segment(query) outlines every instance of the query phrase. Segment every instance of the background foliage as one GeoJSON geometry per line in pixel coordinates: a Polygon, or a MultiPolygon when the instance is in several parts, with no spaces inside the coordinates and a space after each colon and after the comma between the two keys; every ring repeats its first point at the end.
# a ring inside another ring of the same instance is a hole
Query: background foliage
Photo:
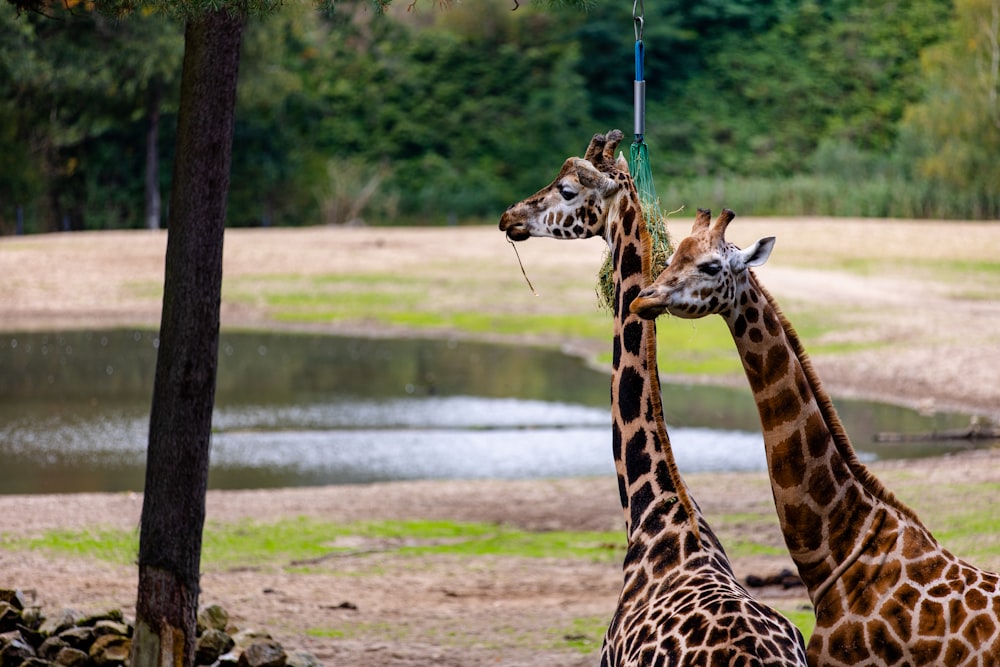
{"type": "MultiPolygon", "coordinates": [[[[242,226],[364,222],[402,224],[494,220],[503,208],[548,182],[565,156],[581,153],[592,133],[615,127],[632,131],[633,27],[630,3],[605,0],[586,10],[522,4],[515,12],[509,0],[456,3],[388,6],[386,16],[376,16],[368,1],[338,0],[332,12],[318,13],[308,4],[291,4],[266,18],[252,19],[244,41],[228,224],[242,226]]],[[[998,0],[834,0],[708,0],[697,3],[646,3],[647,140],[663,207],[728,206],[743,214],[807,214],[979,218],[1000,218],[1000,118],[998,69],[998,0]]],[[[0,233],[23,231],[143,227],[144,177],[151,104],[159,111],[159,187],[169,190],[183,33],[177,19],[142,11],[121,22],[75,3],[51,3],[46,15],[17,12],[6,3],[0,5],[0,233]]]]}

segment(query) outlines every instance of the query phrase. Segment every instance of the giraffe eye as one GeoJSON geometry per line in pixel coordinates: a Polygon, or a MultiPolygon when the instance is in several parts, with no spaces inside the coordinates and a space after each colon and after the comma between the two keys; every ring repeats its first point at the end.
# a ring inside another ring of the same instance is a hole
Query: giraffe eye
{"type": "Polygon", "coordinates": [[[698,265],[699,271],[710,276],[716,276],[722,269],[722,265],[720,261],[716,260],[712,260],[698,265]]]}
{"type": "Polygon", "coordinates": [[[570,200],[574,198],[577,194],[577,192],[563,185],[559,185],[559,191],[564,200],[570,200]]]}

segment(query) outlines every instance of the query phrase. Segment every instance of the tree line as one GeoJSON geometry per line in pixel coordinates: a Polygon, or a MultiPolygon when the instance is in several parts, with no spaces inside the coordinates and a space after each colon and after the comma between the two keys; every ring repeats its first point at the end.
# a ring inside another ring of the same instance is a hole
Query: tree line
{"type": "MultiPolygon", "coordinates": [[[[377,17],[370,2],[337,1],[327,13],[296,3],[265,19],[250,19],[243,38],[227,220],[229,227],[353,222],[431,224],[493,218],[505,205],[527,195],[547,179],[553,161],[580,152],[591,134],[614,127],[632,131],[633,3],[598,2],[587,9],[513,6],[508,0],[480,0],[439,9],[431,4],[391,7],[388,17],[377,17]]],[[[697,3],[647,3],[644,26],[647,97],[646,142],[664,206],[727,205],[745,214],[831,214],[989,218],[1000,216],[1000,167],[994,157],[1000,149],[997,10],[1000,0],[834,0],[709,0],[697,3]]],[[[0,233],[161,226],[168,214],[157,198],[171,188],[184,26],[177,20],[149,10],[119,21],[81,2],[49,3],[44,13],[18,12],[5,2],[0,14],[0,233]]]]}

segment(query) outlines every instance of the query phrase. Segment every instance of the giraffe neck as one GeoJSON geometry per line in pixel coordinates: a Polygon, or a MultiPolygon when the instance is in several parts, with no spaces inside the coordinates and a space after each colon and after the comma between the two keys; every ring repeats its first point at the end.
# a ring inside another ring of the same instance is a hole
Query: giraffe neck
{"type": "Polygon", "coordinates": [[[676,466],[663,418],[656,352],[655,321],[640,318],[629,311],[629,304],[650,281],[651,242],[635,189],[631,184],[608,210],[609,234],[607,239],[613,259],[614,320],[611,398],[612,405],[613,449],[622,505],[630,541],[645,519],[669,506],[683,519],[673,524],[693,536],[695,545],[701,542],[700,512],[690,498],[676,466]]]}
{"type": "Polygon", "coordinates": [[[749,270],[736,295],[737,307],[723,315],[731,330],[759,411],[774,500],[786,543],[814,602],[872,539],[876,541],[888,513],[923,530],[915,514],[894,497],[859,461],[826,392],[819,381],[797,335],[768,293],[749,270]]]}

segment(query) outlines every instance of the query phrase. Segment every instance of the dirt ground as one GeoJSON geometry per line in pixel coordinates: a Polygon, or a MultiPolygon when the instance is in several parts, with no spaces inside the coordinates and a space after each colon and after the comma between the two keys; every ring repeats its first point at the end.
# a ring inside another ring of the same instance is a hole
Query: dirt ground
{"type": "MultiPolygon", "coordinates": [[[[621,582],[620,564],[548,559],[401,557],[390,543],[361,543],[348,555],[291,568],[245,566],[204,572],[201,602],[223,604],[240,627],[266,628],[290,650],[311,650],[326,665],[592,665],[596,654],[568,647],[583,634],[578,619],[591,619],[598,627],[610,618],[621,582]]],[[[882,399],[927,410],[956,408],[994,420],[1000,418],[1000,281],[994,264],[1000,251],[1000,225],[993,223],[934,223],[909,221],[737,219],[729,236],[740,246],[766,234],[779,237],[775,254],[757,273],[787,310],[826,314],[848,324],[822,344],[842,344],[836,354],[814,355],[813,363],[834,397],[855,396],[882,399]]],[[[594,274],[603,254],[602,241],[576,243],[536,240],[518,246],[524,266],[539,295],[528,292],[510,247],[494,228],[327,228],[227,231],[222,325],[285,328],[263,302],[231,297],[275,276],[369,275],[407,280],[416,273],[434,275],[435,299],[505,312],[562,312],[593,307],[594,274]]],[[[412,482],[281,490],[209,492],[208,521],[313,516],[329,520],[434,518],[502,523],[535,530],[566,529],[618,530],[622,525],[614,479],[572,479],[540,481],[412,482]]],[[[0,239],[0,332],[157,324],[166,234],[142,231],[66,234],[0,239]]],[[[0,551],[0,587],[19,587],[48,611],[71,606],[95,611],[113,606],[134,613],[136,568],[39,552],[0,551]]],[[[137,528],[142,498],[133,494],[79,494],[64,496],[0,496],[0,534],[31,535],[49,529],[137,528]]],[[[722,516],[774,514],[765,475],[741,474],[693,474],[686,477],[709,520],[727,521],[725,539],[738,539],[743,528],[722,516]]],[[[889,484],[905,476],[936,481],[1000,481],[1000,450],[988,449],[931,460],[873,464],[873,470],[889,484]]],[[[772,574],[791,564],[785,557],[734,558],[736,574],[772,574]]],[[[410,333],[401,328],[373,328],[363,318],[353,322],[310,325],[311,330],[385,335],[410,333]]],[[[805,602],[801,589],[774,588],[757,591],[770,604],[791,612],[805,602]]],[[[587,354],[594,352],[594,342],[531,339],[587,354]]],[[[754,539],[781,546],[781,537],[774,526],[754,539]]],[[[906,500],[917,508],[936,501],[928,495],[906,500]]]]}

